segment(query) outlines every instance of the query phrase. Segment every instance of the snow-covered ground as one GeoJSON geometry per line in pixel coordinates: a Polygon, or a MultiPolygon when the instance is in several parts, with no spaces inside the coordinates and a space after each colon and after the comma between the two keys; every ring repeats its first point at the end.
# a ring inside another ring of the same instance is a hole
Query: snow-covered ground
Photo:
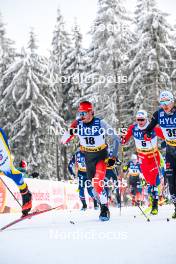
{"type": "MultiPolygon", "coordinates": [[[[76,210],[68,211],[54,211],[33,217],[32,219],[21,222],[0,233],[0,263],[3,264],[63,264],[67,263],[86,264],[143,264],[176,264],[176,252],[175,248],[176,242],[176,220],[166,221],[167,217],[172,215],[173,206],[164,206],[160,208],[159,216],[151,216],[151,222],[147,222],[145,218],[140,213],[139,208],[122,208],[122,213],[120,217],[118,208],[111,208],[111,220],[108,222],[100,222],[98,219],[99,211],[89,210],[85,212],[76,210]]],[[[0,217],[0,227],[17,218],[17,214],[2,214],[0,217]]]]}

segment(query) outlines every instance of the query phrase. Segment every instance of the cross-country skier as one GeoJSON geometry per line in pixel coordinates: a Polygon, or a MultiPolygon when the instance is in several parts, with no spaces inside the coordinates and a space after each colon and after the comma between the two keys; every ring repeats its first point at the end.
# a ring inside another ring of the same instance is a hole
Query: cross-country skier
{"type": "Polygon", "coordinates": [[[139,110],[136,115],[136,121],[134,124],[130,125],[125,136],[123,136],[122,140],[122,144],[126,143],[129,139],[133,136],[133,137],[135,141],[136,149],[138,156],[142,173],[149,187],[148,191],[151,193],[152,201],[152,205],[151,214],[156,215],[158,212],[158,190],[157,186],[159,185],[159,173],[160,157],[157,144],[157,136],[163,139],[164,139],[163,133],[159,127],[155,127],[152,133],[151,137],[151,141],[148,141],[144,140],[144,131],[148,125],[149,124],[147,112],[144,110],[139,110]]]}
{"type": "Polygon", "coordinates": [[[95,210],[98,209],[98,205],[97,201],[94,197],[94,195],[92,191],[93,189],[92,185],[90,180],[87,179],[86,166],[85,161],[85,157],[84,153],[79,150],[75,153],[74,153],[68,165],[68,169],[73,178],[75,178],[77,174],[79,180],[79,184],[78,188],[79,192],[79,197],[82,203],[82,209],[80,210],[85,210],[87,209],[87,205],[85,197],[85,186],[87,187],[87,191],[90,196],[91,197],[92,197],[94,204],[94,208],[95,210]],[[76,175],[74,171],[74,167],[75,167],[76,173],[76,175]]]}
{"type": "Polygon", "coordinates": [[[20,162],[18,167],[16,167],[17,170],[23,173],[23,177],[28,178],[36,178],[40,175],[38,174],[40,173],[36,172],[29,173],[27,163],[23,158],[20,162]]]}
{"type": "Polygon", "coordinates": [[[5,175],[13,180],[18,187],[22,197],[22,214],[25,215],[31,210],[32,206],[32,197],[31,193],[28,188],[27,184],[25,183],[23,178],[23,174],[14,167],[7,138],[7,137],[3,129],[1,127],[0,129],[0,169],[5,175]]]}
{"type": "Polygon", "coordinates": [[[176,107],[174,104],[174,98],[173,94],[169,91],[162,91],[160,94],[159,101],[160,105],[160,109],[155,112],[152,117],[152,119],[150,123],[146,128],[145,133],[146,131],[145,138],[146,140],[150,140],[152,134],[154,129],[156,129],[156,126],[159,125],[164,135],[166,143],[166,176],[168,181],[171,198],[175,208],[174,211],[174,215],[173,213],[172,218],[176,218],[176,107]]]}
{"type": "Polygon", "coordinates": [[[127,164],[123,170],[126,171],[129,183],[131,196],[132,196],[132,205],[136,205],[136,204],[140,205],[141,198],[140,195],[142,193],[142,189],[141,180],[142,179],[141,172],[140,163],[138,162],[138,158],[136,154],[132,154],[131,157],[130,161],[127,164]]]}
{"type": "Polygon", "coordinates": [[[79,119],[74,121],[71,125],[69,132],[66,132],[63,136],[61,142],[65,144],[68,142],[76,135],[79,137],[80,143],[80,147],[81,151],[84,151],[88,179],[91,180],[95,191],[95,195],[100,204],[100,214],[99,219],[103,221],[109,220],[110,216],[108,205],[107,196],[103,186],[102,185],[106,172],[106,165],[105,160],[107,157],[107,151],[106,136],[112,137],[113,145],[113,153],[112,157],[109,161],[109,165],[113,165],[115,162],[115,158],[117,157],[118,151],[119,140],[113,129],[104,121],[99,118],[94,116],[93,106],[90,102],[86,101],[80,103],[78,110],[79,115],[79,119]]]}

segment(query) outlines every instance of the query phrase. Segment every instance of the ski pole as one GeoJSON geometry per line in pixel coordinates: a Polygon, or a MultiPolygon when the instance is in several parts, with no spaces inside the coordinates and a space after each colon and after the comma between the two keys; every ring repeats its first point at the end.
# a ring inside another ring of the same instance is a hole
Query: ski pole
{"type": "Polygon", "coordinates": [[[135,203],[142,213],[147,220],[149,222],[150,222],[150,218],[148,217],[147,216],[137,202],[135,200],[135,203]]]}
{"type": "Polygon", "coordinates": [[[119,204],[120,208],[119,206],[120,212],[120,217],[121,215],[122,208],[121,205],[121,191],[119,187],[120,202],[119,204]]]}
{"type": "Polygon", "coordinates": [[[145,213],[140,206],[136,201],[134,201],[136,206],[138,207],[144,216],[147,220],[149,223],[150,221],[150,219],[145,213]]]}
{"type": "Polygon", "coordinates": [[[19,205],[21,208],[22,206],[15,196],[11,191],[4,181],[3,181],[1,177],[0,178],[0,179],[4,185],[8,190],[16,201],[19,205]]]}
{"type": "Polygon", "coordinates": [[[122,144],[121,149],[122,160],[122,164],[124,164],[124,148],[122,144]]]}

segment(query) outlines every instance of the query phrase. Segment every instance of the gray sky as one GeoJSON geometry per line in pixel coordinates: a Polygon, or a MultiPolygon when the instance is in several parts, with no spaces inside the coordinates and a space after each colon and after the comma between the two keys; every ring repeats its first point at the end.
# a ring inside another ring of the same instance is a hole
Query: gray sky
{"type": "MultiPolygon", "coordinates": [[[[96,15],[97,7],[97,0],[0,0],[0,12],[2,13],[4,24],[5,22],[8,36],[16,42],[16,47],[21,48],[22,46],[26,46],[28,41],[30,28],[34,27],[38,40],[39,49],[40,53],[46,54],[49,49],[56,20],[57,8],[60,8],[65,20],[68,31],[73,24],[74,19],[76,16],[77,21],[81,28],[83,35],[84,39],[84,46],[88,46],[90,38],[87,34],[94,19],[96,15]]],[[[171,14],[170,20],[174,22],[175,16],[174,12],[176,9],[176,0],[157,0],[158,6],[161,10],[167,12],[171,14]]],[[[126,0],[126,6],[131,12],[135,6],[136,0],[126,0]]]]}

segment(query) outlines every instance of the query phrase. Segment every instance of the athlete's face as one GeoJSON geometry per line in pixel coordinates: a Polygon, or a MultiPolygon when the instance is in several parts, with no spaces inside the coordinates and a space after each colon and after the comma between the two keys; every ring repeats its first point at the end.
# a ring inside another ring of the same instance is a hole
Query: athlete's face
{"type": "Polygon", "coordinates": [[[167,113],[170,113],[172,109],[174,106],[174,102],[169,103],[171,104],[162,104],[160,105],[163,110],[167,113]]]}
{"type": "Polygon", "coordinates": [[[141,118],[137,118],[136,121],[139,127],[141,127],[141,128],[145,126],[147,122],[147,119],[141,118]]]}
{"type": "Polygon", "coordinates": [[[89,112],[81,112],[79,113],[80,117],[83,122],[84,123],[88,123],[92,121],[93,117],[93,112],[91,111],[87,111],[89,112]]]}

